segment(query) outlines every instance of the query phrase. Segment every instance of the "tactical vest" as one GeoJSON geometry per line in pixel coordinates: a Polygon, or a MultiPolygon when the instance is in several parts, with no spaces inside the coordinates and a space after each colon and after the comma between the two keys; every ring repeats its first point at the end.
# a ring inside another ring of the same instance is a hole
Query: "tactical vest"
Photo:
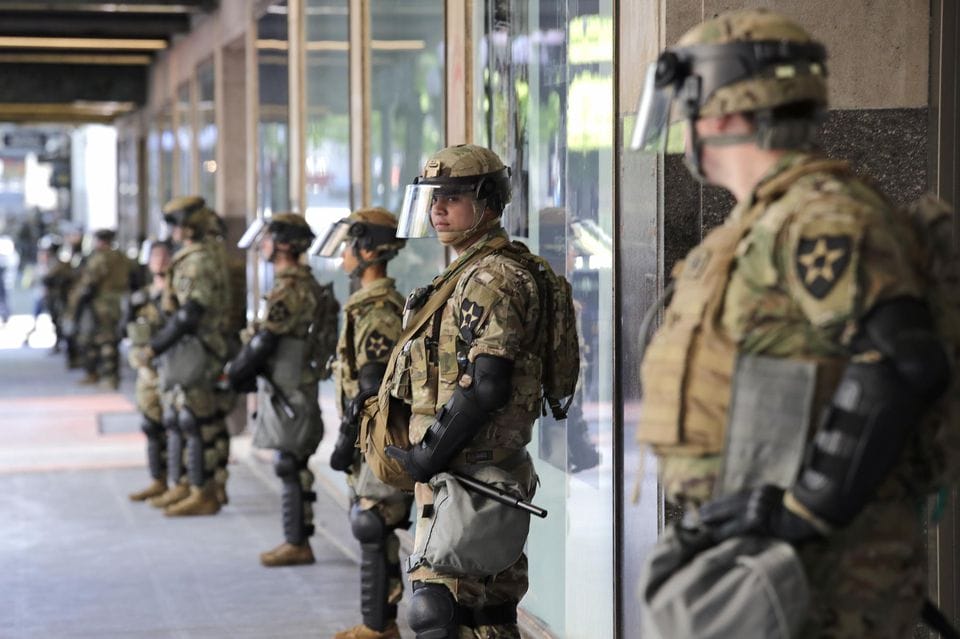
{"type": "MultiPolygon", "coordinates": [[[[731,215],[721,227],[716,228],[674,269],[675,291],[658,330],[646,349],[641,369],[643,401],[637,440],[651,445],[658,455],[701,456],[718,454],[724,449],[736,366],[741,350],[723,328],[721,318],[728,285],[741,244],[761,216],[770,214],[775,203],[796,181],[809,174],[842,170],[845,164],[826,160],[815,160],[792,167],[760,186],[753,203],[742,210],[742,215],[731,215]]],[[[809,362],[815,370],[816,388],[810,412],[815,417],[829,398],[847,358],[790,359],[809,362]]],[[[784,224],[801,206],[786,208],[784,224]]]]}

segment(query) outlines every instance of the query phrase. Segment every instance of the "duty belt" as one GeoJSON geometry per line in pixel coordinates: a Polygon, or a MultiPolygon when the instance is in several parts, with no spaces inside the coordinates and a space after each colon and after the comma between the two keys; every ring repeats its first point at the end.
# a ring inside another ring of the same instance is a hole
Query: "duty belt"
{"type": "Polygon", "coordinates": [[[506,470],[511,470],[528,459],[527,449],[490,448],[486,449],[465,449],[455,456],[449,463],[449,468],[456,470],[467,470],[471,467],[490,465],[495,465],[506,470]]]}

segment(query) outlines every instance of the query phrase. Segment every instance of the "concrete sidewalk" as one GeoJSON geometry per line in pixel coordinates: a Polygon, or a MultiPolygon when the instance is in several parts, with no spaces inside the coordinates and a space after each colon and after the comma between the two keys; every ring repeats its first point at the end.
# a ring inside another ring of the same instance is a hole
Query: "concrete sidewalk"
{"type": "Polygon", "coordinates": [[[0,595],[0,639],[52,638],[324,638],[359,621],[359,546],[351,536],[341,494],[317,486],[316,535],[311,542],[318,562],[313,566],[267,569],[259,565],[258,554],[282,541],[279,492],[281,486],[264,456],[251,454],[247,437],[234,437],[228,505],[214,517],[171,519],[146,504],[130,503],[126,494],[146,484],[143,437],[136,430],[128,380],[116,394],[75,387],[79,373],[64,371],[62,358],[48,356],[44,351],[24,348],[0,350],[0,595]]]}

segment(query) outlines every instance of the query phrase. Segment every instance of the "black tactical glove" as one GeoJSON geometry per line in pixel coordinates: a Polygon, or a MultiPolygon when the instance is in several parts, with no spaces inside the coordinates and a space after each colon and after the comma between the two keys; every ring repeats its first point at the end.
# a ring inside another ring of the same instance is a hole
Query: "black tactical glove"
{"type": "Polygon", "coordinates": [[[741,535],[753,535],[775,537],[791,543],[800,543],[821,537],[820,533],[806,520],[787,509],[783,503],[784,489],[769,484],[710,501],[700,508],[699,512],[701,524],[708,529],[716,543],[741,535]]]}
{"type": "Polygon", "coordinates": [[[330,459],[330,465],[333,470],[348,472],[356,457],[356,449],[357,427],[355,415],[345,415],[341,423],[339,434],[330,459]]]}
{"type": "MultiPolygon", "coordinates": [[[[416,482],[423,483],[427,483],[436,473],[440,471],[423,464],[419,459],[418,451],[424,451],[425,447],[418,445],[411,449],[407,450],[394,446],[387,446],[385,451],[388,456],[399,461],[403,466],[407,472],[416,482]]],[[[429,451],[426,455],[429,457],[429,451]]]]}

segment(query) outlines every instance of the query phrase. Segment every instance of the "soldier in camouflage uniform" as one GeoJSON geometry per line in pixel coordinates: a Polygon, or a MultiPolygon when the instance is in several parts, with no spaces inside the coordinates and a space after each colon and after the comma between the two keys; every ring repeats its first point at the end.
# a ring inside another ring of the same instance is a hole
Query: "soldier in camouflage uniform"
{"type": "Polygon", "coordinates": [[[409,413],[408,436],[412,449],[390,447],[383,452],[399,460],[412,480],[416,504],[415,548],[406,568],[412,585],[409,624],[421,639],[437,637],[519,638],[516,608],[528,587],[527,560],[523,552],[530,516],[480,496],[461,494],[462,517],[441,506],[447,499],[436,499],[441,491],[447,495],[463,488],[445,471],[454,470],[497,485],[509,494],[528,500],[533,494],[538,479],[526,448],[541,405],[542,379],[538,322],[542,304],[538,287],[530,271],[507,252],[509,240],[499,221],[510,196],[510,171],[491,150],[469,144],[443,149],[427,161],[422,175],[408,189],[397,235],[409,238],[433,233],[459,256],[429,287],[416,290],[407,301],[407,312],[412,314],[388,364],[378,404],[389,420],[409,413]],[[464,533],[483,529],[487,532],[478,538],[464,533]]]}
{"type": "Polygon", "coordinates": [[[346,472],[352,503],[350,517],[353,534],[361,544],[361,607],[363,623],[334,635],[334,639],[399,639],[396,621],[397,606],[403,591],[399,559],[399,540],[393,531],[408,525],[412,497],[380,481],[366,464],[356,445],[359,433],[359,416],[364,402],[378,393],[389,355],[401,332],[401,318],[404,302],[387,273],[387,263],[404,246],[404,241],[396,238],[397,220],[392,214],[381,208],[359,209],[333,226],[318,249],[321,257],[342,257],[342,267],[358,287],[345,304],[335,367],[336,394],[341,421],[340,433],[330,460],[332,469],[346,472]]]}
{"type": "Polygon", "coordinates": [[[123,295],[129,288],[131,273],[131,264],[129,259],[113,247],[115,232],[109,229],[102,229],[95,232],[95,250],[84,265],[77,287],[77,296],[74,303],[73,312],[75,325],[83,326],[84,362],[86,376],[79,382],[85,384],[99,383],[104,389],[116,389],[119,383],[118,372],[119,357],[118,346],[120,337],[118,333],[123,295]]]}
{"type": "Polygon", "coordinates": [[[153,482],[145,488],[130,494],[129,498],[134,501],[142,501],[162,495],[167,490],[167,442],[162,417],[161,393],[157,371],[153,361],[148,359],[150,338],[163,327],[162,297],[167,283],[167,271],[172,257],[172,246],[166,242],[153,242],[149,247],[148,268],[152,277],[152,282],[132,294],[128,304],[127,335],[130,340],[128,356],[130,364],[137,372],[135,391],[137,407],[142,415],[142,428],[147,440],[147,455],[148,469],[153,482]]]}
{"type": "Polygon", "coordinates": [[[274,285],[268,294],[261,318],[249,328],[250,338],[236,357],[229,362],[225,370],[230,385],[239,392],[258,391],[257,421],[253,441],[255,447],[276,449],[275,472],[283,483],[282,499],[284,543],[260,555],[261,564],[267,567],[312,564],[315,560],[308,538],[314,533],[312,504],[317,498],[313,491],[314,477],[307,464],[322,438],[323,426],[318,403],[318,381],[327,376],[327,367],[331,352],[324,353],[323,343],[332,343],[332,336],[320,333],[335,333],[338,308],[329,287],[320,287],[302,258],[315,236],[302,216],[290,212],[273,215],[268,224],[258,219],[241,240],[240,248],[251,248],[259,239],[261,256],[274,266],[274,285]]]}
{"type": "Polygon", "coordinates": [[[41,238],[38,249],[46,256],[46,271],[42,279],[44,294],[43,300],[45,308],[50,315],[56,336],[53,351],[59,353],[60,345],[65,337],[63,333],[63,320],[66,309],[68,294],[73,282],[73,270],[70,263],[61,259],[60,254],[64,241],[58,236],[49,234],[41,238]]]}
{"type": "Polygon", "coordinates": [[[173,256],[168,272],[168,281],[163,298],[164,326],[151,338],[147,358],[158,356],[163,408],[163,420],[168,436],[168,480],[172,485],[164,494],[151,500],[152,505],[164,508],[167,516],[209,515],[217,513],[225,500],[225,485],[217,481],[216,471],[224,464],[221,442],[226,431],[221,397],[216,383],[229,354],[224,325],[230,305],[230,290],[227,280],[227,269],[217,242],[223,242],[219,237],[208,237],[208,230],[214,227],[216,215],[199,196],[172,199],[163,209],[165,220],[172,228],[172,239],[183,247],[173,256]],[[185,449],[188,486],[181,481],[181,460],[185,449]]]}
{"type": "Polygon", "coordinates": [[[693,173],[706,182],[729,189],[738,203],[723,225],[712,231],[673,271],[675,289],[661,326],[647,348],[642,370],[644,401],[638,437],[658,454],[666,498],[687,508],[717,541],[743,534],[783,539],[796,547],[810,584],[812,598],[802,637],[911,637],[923,603],[925,554],[918,506],[923,497],[918,481],[928,461],[915,454],[923,411],[943,392],[949,378],[949,362],[926,303],[924,275],[912,257],[916,236],[904,216],[844,162],[828,160],[813,149],[817,123],[827,102],[825,51],[801,27],[774,13],[755,10],[724,14],[692,29],[651,68],[634,141],[635,148],[660,140],[672,99],[686,125],[686,159],[693,173]]]}

